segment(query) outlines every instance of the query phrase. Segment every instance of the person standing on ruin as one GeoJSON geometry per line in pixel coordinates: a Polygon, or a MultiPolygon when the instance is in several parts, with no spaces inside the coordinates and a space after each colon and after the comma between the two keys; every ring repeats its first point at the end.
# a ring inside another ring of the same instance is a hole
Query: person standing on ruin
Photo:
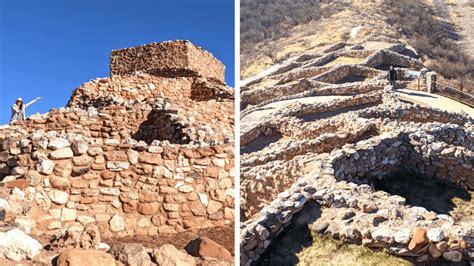
{"type": "Polygon", "coordinates": [[[25,104],[23,102],[22,98],[18,98],[12,106],[11,109],[12,109],[12,113],[10,121],[10,123],[12,123],[16,121],[24,121],[26,118],[25,112],[27,108],[37,101],[41,99],[43,97],[38,97],[33,100],[25,104]]]}
{"type": "Polygon", "coordinates": [[[389,71],[388,69],[387,77],[389,81],[391,86],[395,87],[396,85],[396,81],[398,78],[397,73],[393,66],[391,64],[389,71]]]}

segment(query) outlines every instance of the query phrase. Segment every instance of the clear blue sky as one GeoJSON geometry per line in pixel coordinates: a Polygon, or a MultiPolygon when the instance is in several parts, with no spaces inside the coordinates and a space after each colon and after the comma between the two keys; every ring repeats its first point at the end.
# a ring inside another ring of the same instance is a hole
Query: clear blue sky
{"type": "Polygon", "coordinates": [[[25,102],[39,96],[45,97],[27,110],[27,115],[47,112],[51,108],[65,106],[73,90],[83,83],[98,77],[105,77],[109,75],[109,55],[111,50],[153,42],[181,39],[187,39],[209,51],[226,65],[226,82],[234,87],[234,0],[69,0],[0,0],[0,125],[9,122],[11,112],[10,107],[17,97],[22,97],[25,102]]]}

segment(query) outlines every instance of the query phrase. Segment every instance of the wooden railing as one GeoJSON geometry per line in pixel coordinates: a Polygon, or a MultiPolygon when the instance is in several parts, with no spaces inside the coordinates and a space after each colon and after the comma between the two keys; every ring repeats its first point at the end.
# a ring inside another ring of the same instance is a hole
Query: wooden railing
{"type": "Polygon", "coordinates": [[[474,108],[474,90],[468,87],[464,87],[466,83],[459,82],[458,84],[443,80],[437,80],[436,82],[435,93],[452,99],[467,105],[474,108]]]}

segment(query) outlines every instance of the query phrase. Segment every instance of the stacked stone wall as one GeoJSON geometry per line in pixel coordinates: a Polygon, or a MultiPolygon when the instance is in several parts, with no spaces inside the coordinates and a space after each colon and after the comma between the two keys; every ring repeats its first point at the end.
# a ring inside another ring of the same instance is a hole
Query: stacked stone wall
{"type": "Polygon", "coordinates": [[[152,145],[140,144],[121,144],[114,139],[97,139],[75,134],[60,135],[53,131],[46,133],[37,131],[27,137],[17,136],[4,138],[0,159],[4,176],[3,181],[6,187],[20,187],[24,192],[24,199],[31,204],[30,217],[37,222],[37,234],[52,234],[62,228],[76,225],[80,226],[92,222],[97,223],[105,234],[134,235],[150,235],[180,231],[189,228],[198,228],[233,223],[234,186],[233,181],[233,144],[209,146],[179,145],[156,142],[152,145]]]}
{"type": "MultiPolygon", "coordinates": [[[[421,230],[436,232],[439,237],[429,236],[434,243],[447,239],[449,249],[429,251],[431,255],[441,256],[445,252],[462,252],[462,247],[455,243],[471,236],[468,228],[462,229],[463,225],[452,226],[453,222],[448,216],[439,215],[437,219],[427,222],[417,217],[426,217],[430,215],[427,209],[405,205],[405,199],[399,196],[391,196],[386,193],[375,192],[366,183],[375,178],[379,179],[400,170],[409,170],[472,189],[474,176],[471,168],[474,162],[472,142],[472,125],[462,129],[458,126],[435,123],[430,125],[408,127],[397,132],[386,133],[354,144],[348,144],[327,154],[318,155],[315,159],[315,171],[313,175],[297,178],[290,188],[279,194],[274,200],[261,210],[260,214],[242,224],[241,245],[241,257],[242,265],[257,260],[259,256],[303,208],[308,202],[315,202],[323,207],[340,208],[349,208],[366,217],[362,220],[374,219],[374,224],[355,224],[350,227],[331,227],[324,229],[335,237],[344,241],[378,248],[383,247],[391,254],[403,256],[421,256],[423,251],[417,254],[408,245],[414,234],[421,230]],[[397,209],[406,219],[414,221],[394,224],[389,228],[378,225],[381,218],[379,212],[372,219],[369,206],[383,206],[397,209]],[[337,182],[327,186],[331,179],[337,182]],[[324,182],[315,187],[313,183],[324,182]],[[367,196],[373,203],[366,201],[367,196]]],[[[318,222],[318,229],[323,222],[318,222]]],[[[344,223],[338,222],[333,225],[339,225],[344,223]]]]}
{"type": "Polygon", "coordinates": [[[140,46],[111,51],[110,60],[110,72],[111,76],[118,75],[128,75],[140,72],[146,72],[154,75],[171,76],[185,76],[189,75],[215,79],[224,82],[225,69],[223,64],[214,57],[208,52],[199,47],[195,46],[188,41],[174,41],[170,42],[153,43],[140,46]]]}

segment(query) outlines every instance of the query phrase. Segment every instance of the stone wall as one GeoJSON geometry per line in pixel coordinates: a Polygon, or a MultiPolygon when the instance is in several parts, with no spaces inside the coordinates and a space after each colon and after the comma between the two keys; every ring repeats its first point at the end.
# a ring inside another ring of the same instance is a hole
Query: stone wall
{"type": "Polygon", "coordinates": [[[373,67],[375,68],[381,65],[390,65],[415,69],[419,70],[424,67],[421,60],[412,58],[393,51],[387,49],[383,49],[374,53],[366,58],[361,64],[361,65],[369,67],[373,67]]]}
{"type": "Polygon", "coordinates": [[[314,80],[322,82],[331,83],[336,83],[346,77],[351,76],[370,78],[375,78],[375,77],[383,75],[383,72],[376,69],[371,68],[363,66],[353,65],[338,65],[333,68],[329,71],[318,76],[314,77],[314,80]]]}
{"type": "MultiPolygon", "coordinates": [[[[229,142],[232,138],[233,130],[231,123],[233,116],[228,109],[217,103],[195,102],[179,106],[166,102],[161,98],[157,98],[147,104],[140,104],[134,107],[128,106],[109,106],[99,110],[91,108],[87,111],[79,108],[68,108],[54,109],[45,115],[33,116],[21,125],[30,132],[37,130],[55,130],[59,132],[77,133],[96,138],[109,138],[114,139],[121,143],[126,143],[134,138],[150,143],[155,136],[159,140],[166,140],[176,143],[184,142],[217,143],[229,142]]],[[[231,107],[230,101],[227,107],[231,107]]]]}
{"type": "Polygon", "coordinates": [[[3,173],[10,172],[2,179],[6,187],[20,187],[24,192],[25,201],[30,202],[30,218],[36,221],[37,225],[35,229],[37,234],[53,234],[59,229],[75,225],[79,226],[91,222],[97,223],[105,234],[134,235],[151,235],[162,233],[179,231],[189,228],[198,228],[224,224],[233,222],[234,187],[233,180],[233,144],[209,146],[185,145],[177,145],[156,141],[151,146],[143,143],[129,144],[120,144],[116,139],[98,139],[70,133],[60,135],[53,131],[46,132],[38,131],[32,134],[14,137],[10,135],[2,141],[0,164],[8,166],[2,168],[3,173]]]}
{"type": "Polygon", "coordinates": [[[386,248],[387,252],[395,255],[420,257],[429,255],[437,258],[443,255],[449,258],[453,254],[462,256],[464,239],[471,237],[472,232],[462,224],[453,225],[453,219],[445,215],[435,215],[436,219],[420,218],[432,215],[424,208],[405,205],[405,199],[399,196],[392,196],[384,192],[377,192],[365,184],[374,178],[379,179],[401,169],[409,170],[473,189],[474,175],[471,167],[474,163],[472,123],[464,127],[434,123],[407,126],[391,125],[396,130],[353,144],[348,144],[327,154],[320,154],[313,158],[315,171],[308,175],[295,179],[290,188],[279,194],[275,199],[262,209],[258,215],[242,224],[241,245],[241,264],[246,265],[257,260],[260,255],[303,208],[308,202],[315,202],[321,206],[328,208],[325,214],[315,222],[314,227],[318,232],[329,233],[335,238],[354,244],[363,244],[369,247],[386,248]],[[343,213],[352,212],[358,219],[349,226],[344,226],[343,213]],[[381,210],[396,210],[403,219],[393,219],[390,213],[382,214],[381,210]],[[327,219],[336,217],[341,220],[324,225],[327,219]],[[417,238],[423,238],[423,243],[413,244],[417,238]],[[390,221],[390,227],[384,226],[384,221],[390,221]]]}
{"type": "Polygon", "coordinates": [[[187,77],[183,76],[171,77],[162,77],[146,74],[140,74],[131,76],[117,76],[106,78],[98,78],[85,83],[74,90],[67,106],[85,109],[90,107],[101,108],[110,105],[131,105],[138,104],[140,105],[147,104],[150,99],[152,103],[156,97],[172,99],[181,98],[199,101],[206,101],[214,99],[218,101],[231,101],[233,98],[233,90],[221,82],[197,77],[187,77]]]}
{"type": "Polygon", "coordinates": [[[225,69],[223,64],[209,53],[201,48],[194,45],[188,41],[168,41],[170,42],[153,43],[140,46],[111,51],[110,60],[110,75],[129,75],[140,71],[156,75],[171,76],[177,75],[182,76],[189,75],[215,79],[224,82],[225,69]]]}

